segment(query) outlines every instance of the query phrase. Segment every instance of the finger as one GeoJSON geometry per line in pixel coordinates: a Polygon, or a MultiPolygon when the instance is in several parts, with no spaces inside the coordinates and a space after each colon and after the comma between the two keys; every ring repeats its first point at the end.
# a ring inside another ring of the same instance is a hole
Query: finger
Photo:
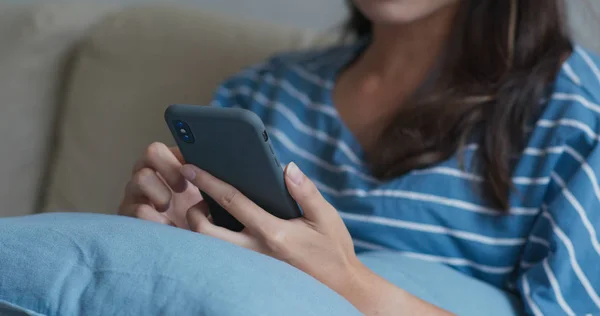
{"type": "Polygon", "coordinates": [[[298,168],[296,164],[292,162],[286,166],[285,173],[285,179],[288,190],[291,195],[303,210],[305,218],[311,221],[318,222],[322,220],[330,214],[336,214],[335,210],[330,203],[326,201],[312,181],[298,168]]]}
{"type": "Polygon", "coordinates": [[[199,211],[201,212],[203,216],[207,218],[212,222],[210,212],[209,207],[206,201],[204,200],[202,200],[195,205],[191,207],[188,211],[188,214],[190,210],[199,211]]]}
{"type": "Polygon", "coordinates": [[[251,250],[259,251],[258,244],[251,236],[243,233],[237,233],[215,225],[209,218],[208,206],[202,202],[189,209],[186,215],[190,229],[195,232],[220,239],[251,250]]]}
{"type": "Polygon", "coordinates": [[[157,223],[166,225],[175,226],[175,224],[167,217],[163,214],[159,213],[156,209],[146,204],[138,204],[136,205],[132,205],[131,209],[131,213],[137,218],[157,223]]]}
{"type": "Polygon", "coordinates": [[[169,149],[180,163],[183,164],[185,164],[185,160],[179,148],[177,147],[169,147],[169,149]]]}
{"type": "Polygon", "coordinates": [[[126,187],[125,197],[122,200],[118,210],[118,215],[133,217],[135,217],[135,209],[132,205],[146,204],[150,203],[148,199],[141,197],[133,196],[129,189],[132,184],[129,182],[126,187]]]}
{"type": "Polygon", "coordinates": [[[211,197],[241,223],[249,229],[261,233],[277,227],[281,220],[270,214],[258,206],[230,185],[218,179],[206,172],[192,165],[186,165],[182,167],[181,172],[185,178],[211,197]]]}
{"type": "Polygon", "coordinates": [[[164,143],[155,142],[147,148],[142,160],[138,161],[134,167],[134,173],[144,168],[150,168],[155,170],[162,176],[173,191],[180,193],[186,190],[187,183],[180,173],[180,169],[183,163],[183,158],[178,148],[168,148],[164,143]]]}
{"type": "Polygon", "coordinates": [[[143,168],[135,174],[132,180],[128,185],[126,189],[127,195],[131,196],[133,201],[138,202],[144,201],[146,199],[160,211],[165,211],[169,208],[172,196],[172,192],[160,178],[156,172],[149,168],[143,168]]]}
{"type": "MultiPolygon", "coordinates": [[[[184,165],[185,161],[181,152],[179,148],[177,147],[170,147],[167,149],[169,149],[180,163],[184,165]]],[[[146,160],[148,160],[144,157],[143,157],[135,163],[132,172],[132,174],[134,174],[141,169],[145,167],[147,167],[146,160]]]]}

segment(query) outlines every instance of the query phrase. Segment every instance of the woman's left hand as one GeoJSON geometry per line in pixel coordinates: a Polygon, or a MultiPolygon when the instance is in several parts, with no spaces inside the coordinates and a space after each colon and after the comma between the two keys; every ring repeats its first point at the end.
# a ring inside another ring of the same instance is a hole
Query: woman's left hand
{"type": "Polygon", "coordinates": [[[203,202],[188,210],[187,217],[191,230],[207,235],[212,236],[267,255],[288,263],[309,274],[339,293],[344,290],[349,290],[349,285],[359,276],[362,265],[355,254],[351,237],[341,218],[334,207],[325,200],[316,187],[300,170],[295,164],[291,162],[285,170],[285,179],[289,192],[303,210],[304,217],[291,220],[282,220],[264,210],[227,183],[192,165],[185,165],[181,170],[184,177],[210,196],[247,228],[239,233],[214,225],[209,218],[207,207],[203,202]]]}

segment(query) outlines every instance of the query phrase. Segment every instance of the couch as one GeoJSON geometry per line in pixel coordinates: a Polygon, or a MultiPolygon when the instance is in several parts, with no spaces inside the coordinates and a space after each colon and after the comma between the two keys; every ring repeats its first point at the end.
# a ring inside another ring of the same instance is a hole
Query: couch
{"type": "MultiPolygon", "coordinates": [[[[171,103],[207,104],[218,83],[245,66],[261,61],[275,52],[301,49],[324,42],[322,34],[313,31],[297,30],[203,12],[191,6],[158,4],[125,7],[118,5],[93,2],[46,3],[29,5],[0,5],[0,155],[0,217],[24,215],[39,212],[67,211],[78,212],[115,213],[125,184],[131,174],[131,167],[147,145],[154,141],[173,142],[163,121],[163,110],[171,103]]],[[[584,1],[569,1],[576,36],[587,47],[600,51],[600,21],[595,21],[584,1]]]]}
{"type": "Polygon", "coordinates": [[[277,51],[301,49],[317,39],[315,33],[289,29],[207,13],[185,6],[153,5],[127,7],[89,3],[47,4],[0,8],[0,32],[4,43],[0,49],[0,143],[2,147],[0,171],[0,216],[15,216],[45,211],[115,213],[125,184],[131,174],[131,166],[151,141],[173,142],[163,120],[164,109],[171,103],[206,104],[211,101],[213,91],[219,83],[245,66],[261,61],[277,51]]]}

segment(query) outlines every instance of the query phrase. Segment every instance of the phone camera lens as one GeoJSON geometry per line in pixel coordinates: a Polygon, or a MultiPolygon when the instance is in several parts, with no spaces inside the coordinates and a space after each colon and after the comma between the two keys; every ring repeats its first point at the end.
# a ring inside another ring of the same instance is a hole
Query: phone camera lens
{"type": "Polygon", "coordinates": [[[187,143],[194,143],[195,139],[193,134],[187,123],[178,120],[173,122],[174,129],[178,137],[183,141],[187,143]]]}

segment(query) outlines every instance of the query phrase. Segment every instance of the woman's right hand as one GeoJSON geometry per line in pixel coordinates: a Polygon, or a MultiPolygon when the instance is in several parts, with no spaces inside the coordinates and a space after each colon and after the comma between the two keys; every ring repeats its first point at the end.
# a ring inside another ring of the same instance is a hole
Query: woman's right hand
{"type": "Polygon", "coordinates": [[[134,165],[132,177],[125,189],[125,195],[119,207],[119,214],[138,218],[164,224],[176,226],[185,229],[189,228],[186,218],[187,211],[193,206],[202,201],[202,197],[196,186],[192,185],[181,175],[180,170],[185,162],[178,148],[169,148],[165,144],[156,142],[148,146],[142,158],[134,165]]]}

